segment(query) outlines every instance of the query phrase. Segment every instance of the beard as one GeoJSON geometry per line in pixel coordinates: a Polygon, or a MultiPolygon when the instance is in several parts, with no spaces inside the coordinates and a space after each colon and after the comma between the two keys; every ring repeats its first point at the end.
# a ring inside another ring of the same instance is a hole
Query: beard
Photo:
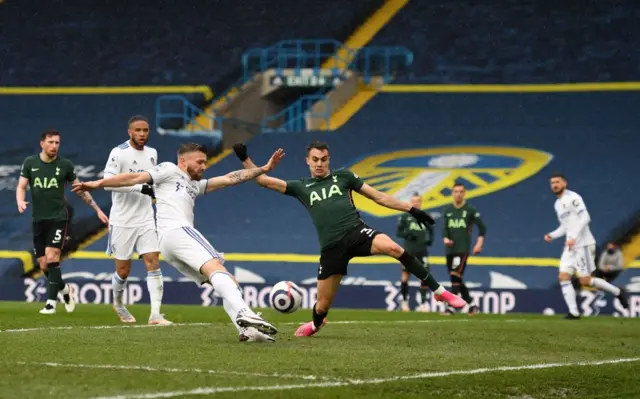
{"type": "Polygon", "coordinates": [[[146,144],[147,140],[137,140],[133,138],[131,139],[135,146],[142,147],[146,144]]]}
{"type": "Polygon", "coordinates": [[[203,172],[200,172],[193,168],[189,168],[188,166],[187,171],[187,172],[192,180],[201,180],[203,176],[203,172]]]}

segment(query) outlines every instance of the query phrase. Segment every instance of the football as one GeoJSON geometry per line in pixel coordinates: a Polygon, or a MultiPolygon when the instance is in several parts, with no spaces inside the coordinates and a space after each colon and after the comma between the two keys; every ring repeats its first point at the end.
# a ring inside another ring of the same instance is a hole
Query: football
{"type": "Polygon", "coordinates": [[[302,305],[302,290],[294,283],[290,281],[281,281],[274,285],[270,294],[270,303],[273,308],[279,312],[284,313],[292,313],[298,310],[302,305]]]}

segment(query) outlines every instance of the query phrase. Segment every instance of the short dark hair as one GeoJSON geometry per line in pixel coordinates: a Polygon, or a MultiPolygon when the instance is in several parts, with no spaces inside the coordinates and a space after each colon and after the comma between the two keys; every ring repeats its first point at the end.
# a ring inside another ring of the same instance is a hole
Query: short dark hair
{"type": "Polygon", "coordinates": [[[128,119],[128,125],[126,126],[130,127],[131,125],[132,124],[139,121],[143,121],[147,123],[149,123],[148,119],[145,116],[141,115],[135,115],[128,119]]]}
{"type": "Polygon", "coordinates": [[[307,156],[312,149],[317,149],[322,151],[326,150],[327,151],[329,150],[329,146],[326,142],[318,141],[313,141],[307,146],[306,150],[307,156]]]}
{"type": "Polygon", "coordinates": [[[179,148],[177,154],[179,156],[189,153],[194,152],[201,152],[205,154],[206,156],[207,152],[206,148],[204,145],[196,143],[183,143],[179,148]]]}
{"type": "Polygon", "coordinates": [[[456,184],[455,182],[452,188],[458,187],[462,187],[464,190],[465,188],[464,184],[460,182],[456,182],[456,184]]]}
{"type": "Polygon", "coordinates": [[[41,134],[40,139],[41,142],[46,140],[49,137],[56,136],[60,137],[61,135],[59,131],[55,129],[48,129],[41,134]]]}
{"type": "Polygon", "coordinates": [[[562,173],[558,172],[555,172],[551,174],[550,179],[555,178],[560,178],[564,180],[565,181],[567,181],[567,178],[562,173]]]}

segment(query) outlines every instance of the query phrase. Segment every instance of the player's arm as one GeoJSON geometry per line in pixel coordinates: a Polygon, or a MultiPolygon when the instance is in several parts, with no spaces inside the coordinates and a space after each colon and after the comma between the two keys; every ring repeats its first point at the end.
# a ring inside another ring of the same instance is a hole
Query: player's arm
{"type": "Polygon", "coordinates": [[[223,176],[214,177],[207,180],[206,193],[226,187],[246,182],[247,181],[252,180],[265,173],[266,173],[266,169],[262,167],[253,168],[233,171],[223,176]]]}
{"type": "MultiPolygon", "coordinates": [[[[146,184],[136,184],[132,186],[118,187],[104,187],[105,191],[125,193],[140,193],[151,196],[153,198],[155,198],[154,190],[152,186],[153,184],[153,180],[149,180],[146,184]]],[[[109,178],[116,175],[104,172],[104,178],[109,178]]]]}
{"type": "Polygon", "coordinates": [[[485,224],[481,217],[480,218],[480,213],[476,210],[474,210],[474,222],[478,228],[479,231],[476,243],[474,247],[473,252],[476,254],[481,252],[484,244],[484,241],[487,229],[485,224]]]}
{"type": "MultiPolygon", "coordinates": [[[[98,217],[103,223],[108,224],[109,220],[108,218],[97,204],[88,191],[75,191],[76,194],[89,206],[95,211],[98,217]]],[[[72,183],[74,187],[82,184],[78,178],[73,174],[73,178],[72,183]]]]}
{"type": "MultiPolygon", "coordinates": [[[[137,184],[132,186],[118,187],[104,187],[105,191],[115,192],[126,193],[138,192],[139,193],[143,191],[144,184],[137,184]]],[[[111,174],[106,172],[104,174],[104,178],[109,178],[115,176],[115,174],[111,174]]]]}
{"type": "Polygon", "coordinates": [[[572,209],[575,215],[575,218],[568,218],[567,228],[566,233],[567,240],[575,240],[582,232],[588,225],[591,221],[590,216],[584,203],[581,198],[576,198],[571,202],[572,209]]]}
{"type": "MultiPolygon", "coordinates": [[[[256,183],[263,187],[276,191],[280,193],[285,193],[287,189],[287,185],[286,181],[279,179],[267,176],[266,174],[262,174],[256,177],[256,183]]],[[[248,156],[247,151],[247,147],[243,144],[235,144],[233,147],[235,153],[242,163],[245,168],[249,169],[257,167],[253,162],[248,156]]]]}
{"type": "Polygon", "coordinates": [[[141,172],[137,173],[124,173],[94,181],[82,182],[76,179],[73,183],[72,192],[81,192],[94,190],[98,188],[115,187],[120,187],[133,186],[137,184],[142,184],[149,183],[152,179],[152,178],[149,172],[141,172]]]}
{"type": "MultiPolygon", "coordinates": [[[[120,155],[118,149],[113,149],[109,155],[104,171],[104,177],[107,178],[120,174],[122,171],[122,164],[120,155]]],[[[137,192],[139,193],[143,192],[143,184],[135,184],[137,185],[122,187],[104,187],[105,191],[125,193],[137,192]]]]}
{"type": "MultiPolygon", "coordinates": [[[[276,178],[265,175],[267,174],[262,174],[256,178],[256,183],[261,186],[281,193],[285,193],[287,188],[287,182],[283,180],[276,178]]],[[[243,162],[243,166],[248,169],[256,167],[256,166],[250,158],[248,158],[243,162]]]]}
{"type": "Polygon", "coordinates": [[[214,177],[207,180],[207,185],[206,192],[210,192],[214,190],[243,183],[247,181],[252,180],[274,169],[284,156],[284,151],[281,149],[277,149],[266,164],[261,167],[252,167],[248,169],[239,170],[231,172],[223,176],[214,177]]]}
{"type": "Polygon", "coordinates": [[[413,216],[423,225],[433,225],[434,221],[430,216],[423,211],[412,206],[408,203],[397,199],[387,194],[380,191],[365,183],[362,183],[360,187],[355,187],[356,191],[378,204],[387,208],[410,213],[413,216]]]}
{"type": "MultiPolygon", "coordinates": [[[[95,202],[92,197],[88,192],[84,191],[85,192],[76,192],[77,195],[82,198],[84,202],[95,210],[97,212],[102,210],[99,207],[95,202]]],[[[77,178],[71,183],[75,186],[77,184],[81,184],[79,179],[77,178]]]]}
{"type": "Polygon", "coordinates": [[[566,233],[566,227],[565,223],[561,223],[561,224],[558,228],[547,234],[550,238],[551,239],[556,239],[561,237],[565,235],[566,233]]]}
{"type": "Polygon", "coordinates": [[[22,213],[26,210],[28,202],[26,202],[26,192],[31,176],[31,169],[29,163],[29,156],[23,162],[22,167],[21,165],[20,175],[16,189],[16,201],[19,212],[22,213]]]}
{"type": "Polygon", "coordinates": [[[364,196],[378,204],[387,208],[405,212],[409,212],[412,207],[409,203],[399,200],[387,194],[380,191],[365,183],[363,183],[360,189],[357,191],[364,196]]]}
{"type": "Polygon", "coordinates": [[[29,181],[29,179],[23,176],[20,176],[18,182],[16,190],[16,201],[19,212],[22,213],[26,210],[28,202],[26,202],[26,192],[29,181]]]}
{"type": "Polygon", "coordinates": [[[567,225],[566,221],[561,220],[560,223],[559,227],[545,235],[545,241],[549,242],[553,240],[561,237],[565,235],[567,231],[567,225]]]}

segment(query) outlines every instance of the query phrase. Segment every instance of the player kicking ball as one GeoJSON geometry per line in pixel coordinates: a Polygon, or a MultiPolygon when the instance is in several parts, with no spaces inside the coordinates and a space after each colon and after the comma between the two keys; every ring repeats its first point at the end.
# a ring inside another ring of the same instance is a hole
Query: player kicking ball
{"type": "Polygon", "coordinates": [[[617,287],[598,277],[592,277],[591,273],[595,270],[595,246],[596,242],[590,230],[589,225],[591,219],[581,195],[567,189],[567,180],[560,172],[551,176],[550,182],[551,190],[557,196],[554,206],[560,225],[557,229],[545,235],[544,240],[549,243],[554,239],[566,236],[565,246],[560,260],[559,279],[563,295],[569,311],[565,319],[573,320],[580,319],[576,298],[576,293],[571,281],[571,275],[577,274],[582,286],[591,286],[616,296],[624,308],[628,309],[628,301],[626,293],[622,288],[617,287]]]}
{"type": "Polygon", "coordinates": [[[194,226],[194,209],[196,197],[220,189],[248,181],[275,168],[285,153],[280,149],[275,152],[265,166],[231,172],[225,175],[207,179],[203,178],[207,160],[206,149],[201,145],[193,143],[182,144],[178,151],[178,163],[165,162],[144,172],[134,173],[123,173],[99,180],[74,184],[73,191],[80,192],[109,187],[123,187],[153,183],[155,188],[157,227],[160,251],[166,261],[183,274],[199,284],[210,282],[213,288],[223,299],[223,307],[238,330],[242,341],[273,342],[273,335],[277,333],[276,327],[252,311],[245,303],[236,281],[224,266],[224,258],[194,226]]]}
{"type": "MultiPolygon", "coordinates": [[[[312,177],[298,180],[285,181],[262,174],[255,179],[258,184],[267,188],[296,198],[304,204],[310,215],[317,231],[321,249],[320,264],[318,269],[317,300],[313,308],[313,320],[299,327],[295,333],[296,336],[312,336],[326,324],[326,318],[343,276],[347,274],[348,263],[352,258],[383,254],[398,259],[403,266],[427,285],[435,294],[436,300],[446,302],[455,308],[462,308],[466,302],[459,297],[445,290],[430,274],[421,262],[386,235],[366,225],[361,219],[352,199],[352,191],[356,191],[380,205],[388,208],[410,213],[420,224],[432,225],[435,221],[423,211],[377,190],[365,183],[351,171],[344,169],[329,171],[329,149],[326,143],[314,142],[307,147],[306,161],[312,177]]],[[[248,156],[246,146],[242,144],[235,144],[234,151],[247,170],[252,170],[256,166],[248,156]]]]}

